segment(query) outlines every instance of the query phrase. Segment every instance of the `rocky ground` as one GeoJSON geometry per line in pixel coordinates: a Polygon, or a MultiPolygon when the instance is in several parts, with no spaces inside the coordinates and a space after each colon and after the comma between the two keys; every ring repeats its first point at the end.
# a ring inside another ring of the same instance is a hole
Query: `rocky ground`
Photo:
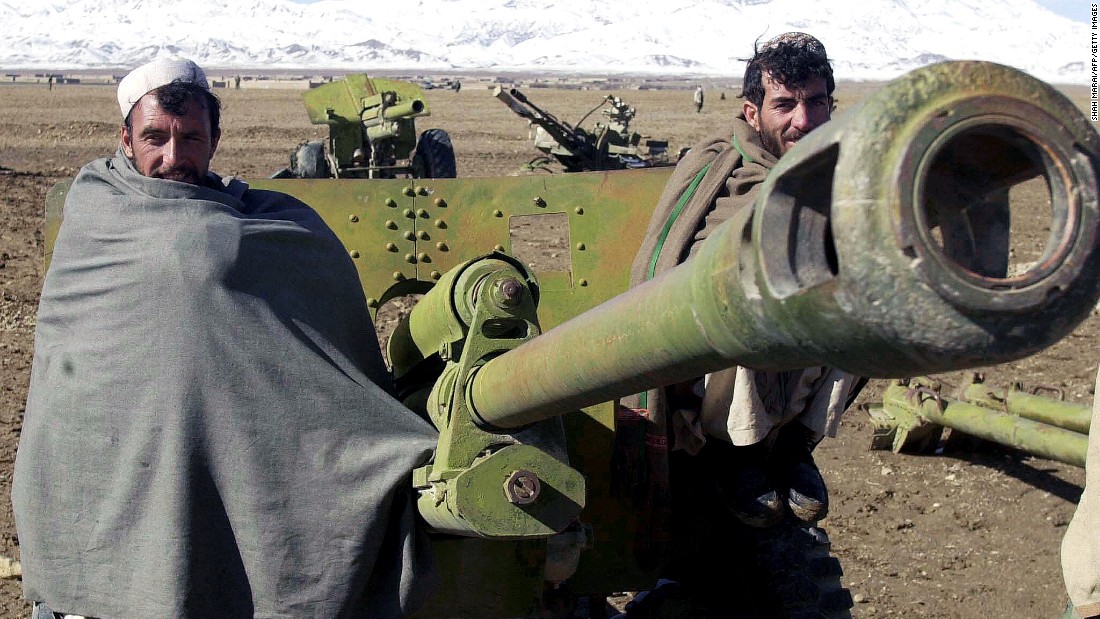
{"type": "MultiPolygon", "coordinates": [[[[896,617],[969,618],[980,617],[1058,618],[1066,602],[1058,561],[1059,544],[1085,479],[1080,469],[956,435],[931,454],[898,454],[870,449],[873,428],[867,413],[858,407],[847,414],[838,438],[824,442],[817,455],[832,491],[832,512],[826,523],[846,573],[844,580],[856,599],[856,618],[896,617]]],[[[8,497],[32,355],[34,316],[41,280],[43,203],[50,185],[73,176],[87,160],[112,153],[117,144],[117,109],[111,87],[59,87],[0,85],[0,410],[0,496],[8,497]]],[[[535,156],[525,123],[490,96],[489,84],[464,80],[461,93],[437,90],[428,93],[433,115],[417,126],[446,128],[454,142],[460,176],[508,175],[535,156]]],[[[296,91],[224,91],[224,137],[214,167],[219,173],[261,178],[286,165],[288,153],[300,140],[322,138],[324,129],[309,125],[296,91]]],[[[1022,361],[985,370],[988,383],[1004,387],[1017,380],[1058,390],[1068,401],[1090,403],[1099,354],[1100,319],[1093,315],[1054,348],[1022,361]]],[[[635,129],[669,141],[673,150],[691,144],[740,108],[733,91],[709,93],[703,114],[693,112],[690,91],[621,91],[616,93],[638,108],[635,129]]],[[[601,101],[604,91],[527,90],[534,102],[572,122],[601,101]]],[[[18,579],[0,580],[0,617],[27,616],[18,579]]],[[[9,502],[0,500],[0,555],[18,558],[19,549],[9,502]]],[[[841,84],[838,90],[842,110],[878,85],[841,84]]],[[[1013,241],[1023,246],[1045,242],[1041,228],[1013,241]]],[[[873,402],[885,384],[875,380],[860,401],[873,402]]],[[[1079,89],[1066,91],[1083,107],[1087,93],[1079,89]]],[[[962,374],[940,378],[958,384],[962,374]]]]}

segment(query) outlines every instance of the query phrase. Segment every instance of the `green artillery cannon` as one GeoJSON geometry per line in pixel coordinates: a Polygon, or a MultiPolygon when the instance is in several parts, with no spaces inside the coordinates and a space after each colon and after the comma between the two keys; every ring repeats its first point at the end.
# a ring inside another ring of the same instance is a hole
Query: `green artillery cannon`
{"type": "Polygon", "coordinates": [[[430,115],[429,105],[419,86],[403,81],[373,78],[360,74],[354,74],[304,92],[303,97],[311,123],[329,126],[328,142],[312,141],[301,144],[291,153],[291,166],[275,174],[273,178],[395,178],[403,175],[418,178],[454,178],[456,174],[455,158],[449,135],[443,129],[429,129],[416,138],[415,118],[430,115]]]}
{"type": "MultiPolygon", "coordinates": [[[[534,104],[517,88],[505,89],[498,85],[492,94],[519,116],[528,120],[536,129],[534,144],[537,150],[552,157],[569,172],[608,170],[673,165],[668,156],[668,142],[646,139],[644,150],[641,143],[645,136],[630,130],[629,126],[635,115],[635,108],[625,103],[618,96],[608,95],[573,126],[562,121],[534,104]],[[581,126],[587,117],[605,105],[609,106],[600,111],[608,119],[606,123],[597,122],[591,132],[581,126]]],[[[549,158],[542,156],[527,163],[527,168],[548,171],[549,158]]]]}
{"type": "MultiPolygon", "coordinates": [[[[668,466],[667,442],[642,415],[623,413],[616,399],[736,364],[775,370],[826,364],[871,377],[900,377],[986,366],[1034,354],[1068,334],[1100,299],[1099,136],[1067,98],[1018,70],[986,63],[964,62],[928,66],[889,83],[850,112],[815,131],[784,157],[766,181],[753,210],[740,212],[712,234],[689,262],[629,291],[629,269],[669,170],[653,169],[487,179],[401,180],[267,180],[253,185],[294,194],[319,210],[348,248],[375,316],[412,295],[424,295],[388,340],[387,350],[402,401],[434,423],[441,433],[436,458],[412,475],[419,508],[432,532],[442,583],[420,617],[601,617],[609,594],[653,588],[669,555],[695,559],[678,577],[697,606],[726,609],[731,602],[745,616],[850,618],[851,603],[822,530],[789,527],[753,533],[731,526],[714,499],[668,466]],[[1017,266],[1003,229],[976,223],[1020,224],[1008,187],[1042,178],[1051,202],[1042,224],[1050,228],[1046,246],[1017,266]],[[554,231],[548,240],[531,231],[554,231]]],[[[64,186],[49,198],[47,246],[52,248],[64,186]]],[[[688,616],[661,607],[653,616],[688,616]]]]}
{"type": "Polygon", "coordinates": [[[1060,401],[1024,391],[1017,386],[1007,389],[994,389],[982,383],[979,376],[948,394],[945,384],[929,378],[919,377],[891,384],[884,392],[881,403],[869,406],[868,411],[876,428],[872,447],[899,452],[906,448],[918,450],[936,443],[941,438],[943,429],[948,428],[1050,459],[1084,468],[1088,441],[1091,411],[1087,406],[1060,401]]]}

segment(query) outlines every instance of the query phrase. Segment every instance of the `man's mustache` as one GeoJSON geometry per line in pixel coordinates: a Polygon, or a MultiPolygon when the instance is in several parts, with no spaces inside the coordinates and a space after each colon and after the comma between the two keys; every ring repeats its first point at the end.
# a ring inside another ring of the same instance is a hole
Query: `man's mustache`
{"type": "Polygon", "coordinates": [[[163,168],[152,171],[151,176],[155,178],[195,184],[199,181],[200,175],[196,169],[188,167],[182,168],[163,168]]]}

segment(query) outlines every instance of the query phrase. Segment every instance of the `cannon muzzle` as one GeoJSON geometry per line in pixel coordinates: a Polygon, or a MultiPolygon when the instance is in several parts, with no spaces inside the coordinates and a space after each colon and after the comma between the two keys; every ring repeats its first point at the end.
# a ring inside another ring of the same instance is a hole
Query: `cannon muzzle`
{"type": "Polygon", "coordinates": [[[524,118],[531,119],[537,115],[529,108],[518,100],[515,95],[520,94],[516,89],[505,90],[499,85],[493,90],[493,96],[504,103],[516,114],[524,118]]]}
{"type": "Polygon", "coordinates": [[[871,377],[899,377],[998,364],[1030,355],[1068,334],[1095,306],[1100,290],[1097,170],[1100,166],[1100,138],[1073,104],[1051,87],[1014,69],[989,63],[953,62],[926,67],[893,81],[848,113],[816,130],[782,158],[764,184],[754,207],[738,213],[709,237],[692,260],[486,362],[473,376],[466,390],[470,408],[487,428],[512,429],[568,411],[737,365],[774,370],[826,365],[871,377]],[[1010,189],[1029,179],[1044,179],[1046,191],[1037,224],[1010,189]],[[1013,244],[1013,229],[1036,224],[1049,229],[1046,245],[1031,255],[1013,244]]]}

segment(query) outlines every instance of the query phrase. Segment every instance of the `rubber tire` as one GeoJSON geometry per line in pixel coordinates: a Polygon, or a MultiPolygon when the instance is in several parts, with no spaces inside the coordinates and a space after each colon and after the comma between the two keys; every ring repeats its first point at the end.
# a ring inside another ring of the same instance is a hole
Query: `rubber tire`
{"type": "Polygon", "coordinates": [[[323,141],[309,141],[298,146],[291,158],[291,168],[296,178],[330,178],[328,162],[325,157],[323,141]]]}
{"type": "Polygon", "coordinates": [[[789,519],[778,526],[758,532],[754,562],[757,568],[763,608],[777,609],[773,615],[777,619],[852,619],[851,609],[854,603],[851,593],[841,585],[843,572],[840,562],[831,555],[831,543],[825,531],[818,526],[808,526],[789,519]]]}
{"type": "Polygon", "coordinates": [[[753,529],[735,524],[733,534],[741,538],[740,551],[725,556],[723,564],[714,559],[700,561],[698,567],[707,572],[688,587],[675,586],[652,592],[641,603],[631,603],[620,617],[628,619],[720,619],[733,616],[742,619],[852,619],[853,597],[840,583],[843,571],[838,560],[830,554],[831,545],[824,530],[789,519],[769,529],[753,529]]]}
{"type": "Polygon", "coordinates": [[[412,164],[415,178],[457,178],[456,160],[452,143],[449,135],[445,130],[436,128],[424,131],[420,136],[415,149],[412,164]]]}
{"type": "MultiPolygon", "coordinates": [[[[660,576],[681,584],[681,593],[694,610],[692,619],[715,619],[733,616],[743,619],[851,619],[852,595],[841,585],[841,564],[830,555],[831,544],[823,529],[798,521],[788,514],[783,522],[771,528],[756,528],[741,524],[721,501],[716,476],[722,474],[726,467],[703,454],[692,456],[681,450],[669,454],[670,518],[665,526],[672,536],[659,549],[664,560],[660,576]]],[[[646,619],[676,617],[675,611],[666,615],[660,611],[642,616],[646,619]]]]}

